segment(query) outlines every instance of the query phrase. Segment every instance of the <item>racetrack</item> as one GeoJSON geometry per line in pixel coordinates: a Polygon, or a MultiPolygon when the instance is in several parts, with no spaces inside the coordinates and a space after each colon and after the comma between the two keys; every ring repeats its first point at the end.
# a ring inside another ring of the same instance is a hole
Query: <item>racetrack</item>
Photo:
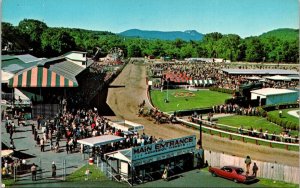
{"type": "MultiPolygon", "coordinates": [[[[188,128],[179,124],[156,124],[152,121],[150,121],[143,117],[138,117],[137,113],[138,111],[138,106],[144,99],[146,102],[146,106],[150,106],[147,96],[146,73],[146,64],[135,62],[134,64],[130,63],[126,65],[126,66],[116,79],[112,82],[111,86],[126,86],[124,87],[119,87],[109,88],[107,99],[107,103],[116,115],[114,116],[109,116],[110,119],[127,120],[142,124],[145,126],[145,134],[152,135],[158,138],[160,137],[166,139],[179,137],[194,134],[199,138],[199,131],[188,128]]],[[[210,150],[222,152],[233,155],[243,157],[250,155],[252,159],[262,161],[275,162],[285,164],[292,166],[299,166],[299,153],[282,149],[271,148],[264,146],[258,146],[253,144],[240,142],[241,141],[230,140],[227,138],[221,138],[217,136],[212,136],[207,134],[203,134],[203,148],[206,150],[210,150]]]]}

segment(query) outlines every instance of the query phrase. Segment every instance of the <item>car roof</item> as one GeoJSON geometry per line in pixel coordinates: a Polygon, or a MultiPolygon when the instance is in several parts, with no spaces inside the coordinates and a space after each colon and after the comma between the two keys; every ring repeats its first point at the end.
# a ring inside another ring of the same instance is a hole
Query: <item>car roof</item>
{"type": "Polygon", "coordinates": [[[238,169],[243,169],[241,167],[235,166],[223,166],[226,167],[231,168],[235,170],[238,169]]]}

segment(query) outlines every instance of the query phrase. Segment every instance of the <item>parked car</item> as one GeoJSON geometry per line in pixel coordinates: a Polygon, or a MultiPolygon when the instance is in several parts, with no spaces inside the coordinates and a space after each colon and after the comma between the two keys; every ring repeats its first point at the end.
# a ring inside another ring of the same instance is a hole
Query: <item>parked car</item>
{"type": "Polygon", "coordinates": [[[233,166],[225,166],[221,168],[217,167],[209,167],[209,171],[212,175],[216,177],[217,176],[232,180],[237,183],[249,183],[257,181],[257,178],[254,176],[247,176],[243,169],[239,167],[233,166]]]}

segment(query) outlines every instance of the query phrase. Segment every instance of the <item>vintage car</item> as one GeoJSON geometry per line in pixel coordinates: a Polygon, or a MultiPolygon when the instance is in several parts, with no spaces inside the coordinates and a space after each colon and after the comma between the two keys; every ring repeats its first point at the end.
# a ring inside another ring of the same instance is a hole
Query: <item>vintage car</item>
{"type": "Polygon", "coordinates": [[[209,171],[212,175],[216,177],[217,176],[232,180],[237,183],[249,183],[257,181],[256,177],[254,176],[247,176],[243,169],[239,167],[233,166],[225,166],[221,168],[217,167],[209,167],[209,171]]]}

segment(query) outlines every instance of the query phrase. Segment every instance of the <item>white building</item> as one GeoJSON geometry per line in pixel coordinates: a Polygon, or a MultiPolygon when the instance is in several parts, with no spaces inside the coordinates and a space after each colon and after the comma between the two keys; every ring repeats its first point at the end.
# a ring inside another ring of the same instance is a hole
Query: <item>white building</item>
{"type": "Polygon", "coordinates": [[[251,100],[258,99],[262,106],[263,105],[270,105],[274,104],[291,103],[296,102],[299,96],[299,91],[292,90],[286,89],[265,88],[261,89],[251,91],[251,100]]]}

